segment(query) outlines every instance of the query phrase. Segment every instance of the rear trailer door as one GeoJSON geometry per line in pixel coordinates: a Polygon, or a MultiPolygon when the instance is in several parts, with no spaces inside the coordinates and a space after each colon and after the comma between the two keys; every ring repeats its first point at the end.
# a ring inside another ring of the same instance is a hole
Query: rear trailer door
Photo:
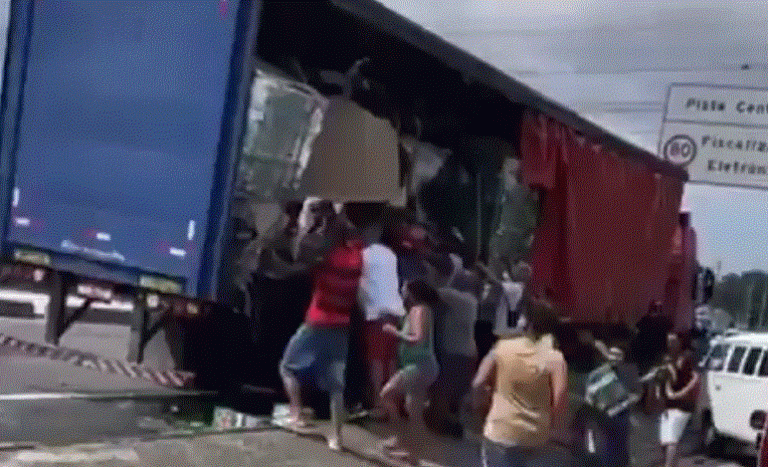
{"type": "Polygon", "coordinates": [[[188,293],[195,293],[212,194],[235,32],[238,1],[209,0],[201,1],[34,1],[34,17],[17,143],[15,182],[8,235],[9,242],[40,248],[69,257],[79,257],[106,265],[153,272],[186,280],[188,293]]]}

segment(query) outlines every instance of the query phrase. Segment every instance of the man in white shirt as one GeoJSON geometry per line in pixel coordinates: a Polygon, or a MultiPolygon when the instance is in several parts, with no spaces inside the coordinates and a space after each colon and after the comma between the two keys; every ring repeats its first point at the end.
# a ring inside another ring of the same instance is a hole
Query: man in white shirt
{"type": "Polygon", "coordinates": [[[506,336],[518,330],[524,329],[525,323],[521,322],[521,318],[518,314],[520,302],[522,300],[526,285],[530,279],[531,275],[531,269],[528,264],[521,262],[513,268],[511,277],[505,270],[502,276],[501,285],[503,290],[503,294],[497,307],[494,329],[495,336],[506,336]]]}
{"type": "Polygon", "coordinates": [[[405,311],[402,298],[400,294],[397,257],[392,247],[397,238],[396,231],[388,226],[383,229],[380,240],[369,244],[363,251],[363,270],[359,290],[360,304],[365,316],[365,321],[363,330],[366,350],[366,359],[369,369],[374,401],[374,418],[380,418],[385,414],[379,396],[384,383],[397,371],[396,348],[397,344],[396,339],[382,331],[384,325],[388,323],[397,326],[405,315],[405,311]]]}

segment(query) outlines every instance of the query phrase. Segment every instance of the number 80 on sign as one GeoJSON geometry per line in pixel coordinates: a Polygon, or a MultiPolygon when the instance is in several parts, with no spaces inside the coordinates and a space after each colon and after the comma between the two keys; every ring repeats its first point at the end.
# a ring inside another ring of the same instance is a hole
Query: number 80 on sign
{"type": "Polygon", "coordinates": [[[665,143],[662,151],[664,159],[676,165],[684,166],[690,164],[695,158],[697,151],[696,143],[693,139],[686,135],[676,135],[671,138],[665,143]]]}

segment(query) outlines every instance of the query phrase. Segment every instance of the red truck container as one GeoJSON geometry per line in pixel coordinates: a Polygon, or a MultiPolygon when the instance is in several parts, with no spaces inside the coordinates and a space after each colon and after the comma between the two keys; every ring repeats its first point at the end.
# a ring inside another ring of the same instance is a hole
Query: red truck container
{"type": "Polygon", "coordinates": [[[691,224],[691,212],[684,211],[679,214],[679,223],[672,239],[672,247],[663,299],[661,300],[663,313],[671,322],[675,331],[682,332],[690,331],[694,325],[694,309],[696,305],[693,291],[696,286],[698,267],[696,255],[696,234],[691,224]]]}
{"type": "MultiPolygon", "coordinates": [[[[540,116],[530,116],[524,119],[521,140],[524,182],[545,192],[541,218],[535,236],[530,259],[533,269],[531,286],[534,291],[551,297],[558,306],[565,320],[581,326],[634,326],[647,311],[652,301],[662,300],[670,275],[670,265],[676,261],[671,247],[681,224],[679,216],[685,173],[659,173],[652,164],[644,165],[632,163],[604,145],[583,136],[556,121],[540,116]]],[[[683,276],[692,263],[688,256],[693,231],[685,231],[680,249],[686,251],[686,261],[681,261],[676,275],[683,276]]],[[[679,302],[684,293],[691,294],[686,282],[679,280],[669,286],[670,296],[679,302]]],[[[678,302],[670,301],[675,308],[678,302]]]]}

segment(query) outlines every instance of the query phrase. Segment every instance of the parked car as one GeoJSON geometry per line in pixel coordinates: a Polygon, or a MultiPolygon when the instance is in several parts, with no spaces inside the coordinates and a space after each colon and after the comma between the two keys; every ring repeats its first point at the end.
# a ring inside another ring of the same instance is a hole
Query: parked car
{"type": "Polygon", "coordinates": [[[713,339],[709,354],[705,360],[705,378],[709,404],[703,414],[705,445],[710,454],[717,456],[721,454],[729,442],[734,441],[755,446],[760,445],[766,416],[764,399],[756,396],[765,394],[768,389],[768,333],[754,333],[745,332],[725,335],[713,339]]]}

